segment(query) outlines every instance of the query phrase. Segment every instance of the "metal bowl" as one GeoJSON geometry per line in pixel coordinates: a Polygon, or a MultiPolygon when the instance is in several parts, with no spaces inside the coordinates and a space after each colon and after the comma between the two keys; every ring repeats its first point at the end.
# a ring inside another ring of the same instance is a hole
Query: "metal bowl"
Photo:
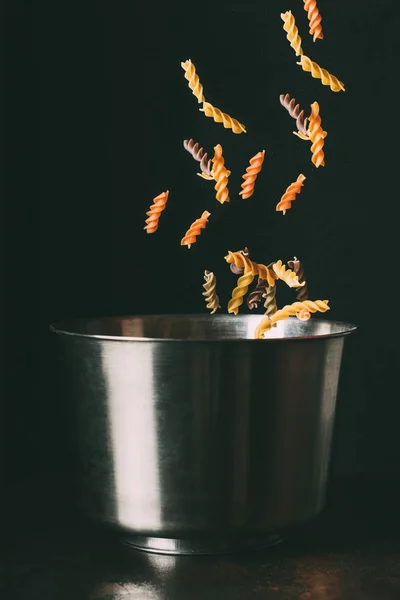
{"type": "Polygon", "coordinates": [[[64,376],[59,385],[65,385],[75,416],[73,433],[80,460],[78,477],[80,506],[89,517],[117,528],[126,542],[145,550],[166,553],[212,553],[275,543],[285,530],[317,515],[323,507],[329,461],[337,391],[345,336],[357,329],[354,325],[315,317],[305,322],[294,317],[280,322],[261,340],[252,338],[261,316],[197,315],[152,315],[73,320],[54,324],[50,328],[55,335],[64,376]]]}

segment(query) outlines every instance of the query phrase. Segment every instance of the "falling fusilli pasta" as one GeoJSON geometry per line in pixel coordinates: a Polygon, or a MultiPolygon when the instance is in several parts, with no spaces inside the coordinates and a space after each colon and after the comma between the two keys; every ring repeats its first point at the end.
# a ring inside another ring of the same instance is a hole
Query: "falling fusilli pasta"
{"type": "Polygon", "coordinates": [[[320,166],[325,166],[324,153],[323,149],[325,136],[321,124],[321,118],[319,114],[319,106],[318,102],[311,103],[311,113],[309,117],[310,124],[309,127],[309,136],[312,143],[311,146],[312,157],[311,159],[316,168],[320,166]]]}
{"type": "Polygon", "coordinates": [[[212,117],[216,123],[223,123],[224,128],[231,128],[234,134],[239,134],[247,131],[246,130],[245,127],[238,121],[227,114],[222,112],[221,110],[215,107],[208,102],[204,102],[203,107],[199,110],[204,113],[207,117],[212,117]]]}
{"type": "Polygon", "coordinates": [[[294,257],[293,260],[289,260],[287,263],[289,268],[293,270],[297,276],[300,283],[305,282],[303,286],[297,289],[296,300],[301,302],[308,299],[308,287],[307,282],[305,276],[304,267],[301,261],[296,257],[294,257]]]}
{"type": "MultiPolygon", "coordinates": [[[[230,268],[231,272],[237,275],[242,275],[244,271],[244,267],[235,266],[237,265],[233,262],[230,264],[230,268]]],[[[249,257],[249,251],[247,247],[244,248],[244,249],[240,251],[243,255],[249,257]]]]}
{"type": "Polygon", "coordinates": [[[276,286],[267,286],[267,287],[263,296],[265,300],[264,305],[265,310],[266,308],[265,315],[270,318],[277,312],[276,295],[276,286]]]}
{"type": "Polygon", "coordinates": [[[249,295],[247,301],[247,305],[250,310],[256,309],[258,307],[258,303],[260,302],[263,295],[268,287],[268,283],[267,280],[261,279],[259,276],[256,286],[249,295]]]}
{"type": "Polygon", "coordinates": [[[221,307],[219,303],[219,298],[216,292],[216,278],[214,273],[207,270],[205,270],[204,274],[204,278],[205,282],[202,287],[206,290],[202,294],[207,302],[206,307],[210,310],[210,314],[213,314],[221,307]]]}
{"type": "Polygon", "coordinates": [[[161,193],[153,199],[153,203],[149,210],[145,213],[149,216],[148,217],[145,222],[146,224],[144,228],[148,234],[154,233],[158,229],[159,221],[160,216],[161,212],[165,210],[166,204],[169,196],[169,192],[168,190],[161,193]]]}
{"type": "Polygon", "coordinates": [[[202,84],[201,84],[194,65],[190,59],[180,63],[185,72],[185,77],[188,81],[189,88],[190,88],[197,99],[199,103],[205,103],[205,98],[203,92],[203,88],[202,84]]]}
{"type": "Polygon", "coordinates": [[[290,45],[294,50],[297,56],[302,55],[303,51],[301,45],[302,41],[297,28],[294,17],[290,10],[283,13],[281,13],[281,17],[284,22],[283,28],[287,33],[287,38],[290,43],[290,45]]]}
{"type": "Polygon", "coordinates": [[[228,304],[228,313],[238,314],[239,308],[243,304],[243,299],[247,292],[249,287],[252,282],[254,278],[250,268],[245,267],[243,275],[241,275],[237,281],[237,285],[232,292],[232,296],[228,304]]]}
{"type": "Polygon", "coordinates": [[[301,283],[300,282],[297,276],[291,269],[287,269],[285,265],[283,264],[281,260],[279,260],[272,264],[272,268],[274,272],[280,280],[284,281],[290,288],[296,288],[305,285],[305,282],[301,283]]]}
{"type": "Polygon", "coordinates": [[[313,78],[319,78],[323,85],[329,86],[332,91],[335,92],[345,91],[344,84],[335,76],[330,74],[327,70],[322,68],[316,63],[306,56],[302,55],[299,62],[296,63],[301,66],[304,71],[310,72],[313,78]]]}
{"type": "Polygon", "coordinates": [[[228,187],[228,179],[229,175],[225,165],[222,148],[221,144],[217,144],[214,148],[214,156],[212,160],[212,171],[215,182],[214,188],[216,192],[216,200],[222,204],[226,202],[230,202],[228,187]]]}
{"type": "Polygon", "coordinates": [[[303,188],[304,183],[303,183],[306,178],[302,173],[297,178],[297,180],[289,185],[276,206],[276,211],[282,211],[283,215],[285,215],[286,211],[291,208],[291,203],[296,199],[296,195],[300,193],[302,186],[303,188]]]}
{"type": "Polygon", "coordinates": [[[325,312],[331,308],[328,305],[329,300],[321,300],[313,301],[307,300],[302,302],[295,302],[290,305],[286,305],[281,309],[277,310],[275,314],[270,317],[264,316],[255,331],[254,336],[257,339],[262,339],[264,335],[274,324],[281,320],[285,320],[291,316],[295,316],[303,310],[307,310],[311,313],[320,312],[325,312]]]}
{"type": "Polygon", "coordinates": [[[250,267],[252,273],[254,276],[258,275],[262,279],[266,279],[269,285],[275,285],[275,281],[278,277],[271,268],[265,265],[257,263],[251,260],[240,251],[234,252],[228,251],[228,253],[225,257],[226,262],[230,264],[234,263],[237,268],[244,268],[245,273],[250,267]]]}
{"type": "Polygon", "coordinates": [[[192,224],[181,241],[181,245],[187,245],[188,249],[190,249],[191,245],[196,242],[197,236],[200,236],[201,230],[205,228],[208,221],[208,217],[212,214],[205,210],[199,219],[196,219],[192,224]]]}
{"type": "Polygon", "coordinates": [[[250,159],[250,163],[246,170],[245,174],[242,177],[244,181],[241,185],[242,189],[239,193],[243,199],[247,199],[253,195],[255,187],[255,182],[258,174],[261,170],[264,160],[265,150],[262,150],[250,159]]]}
{"type": "Polygon", "coordinates": [[[201,148],[200,148],[198,143],[195,143],[193,139],[185,140],[184,139],[183,144],[185,149],[192,154],[193,158],[200,163],[201,173],[197,175],[202,175],[204,178],[212,180],[213,178],[211,171],[211,159],[208,159],[207,153],[201,148]]]}
{"type": "Polygon", "coordinates": [[[318,39],[323,39],[323,36],[321,22],[322,19],[317,6],[316,0],[304,0],[304,8],[307,12],[309,23],[309,32],[313,37],[314,43],[318,39]]]}
{"type": "Polygon", "coordinates": [[[291,98],[289,94],[280,94],[280,102],[283,107],[287,110],[289,114],[292,118],[296,119],[296,124],[298,131],[293,133],[301,133],[307,140],[308,136],[307,129],[308,119],[304,115],[304,110],[301,110],[299,104],[296,104],[295,98],[291,98]]]}

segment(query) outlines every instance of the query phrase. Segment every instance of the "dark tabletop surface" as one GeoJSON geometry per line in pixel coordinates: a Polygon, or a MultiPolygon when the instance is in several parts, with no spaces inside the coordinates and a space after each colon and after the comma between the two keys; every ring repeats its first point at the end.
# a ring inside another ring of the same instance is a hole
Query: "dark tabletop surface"
{"type": "Polygon", "coordinates": [[[1,598],[10,600],[268,600],[400,600],[400,492],[397,482],[380,481],[368,482],[347,480],[332,484],[328,490],[326,507],[318,519],[295,530],[280,544],[266,550],[235,555],[213,556],[166,556],[125,549],[113,535],[86,522],[76,515],[60,491],[55,494],[53,485],[44,480],[19,482],[7,493],[6,512],[6,533],[3,560],[5,569],[0,581],[1,598]]]}

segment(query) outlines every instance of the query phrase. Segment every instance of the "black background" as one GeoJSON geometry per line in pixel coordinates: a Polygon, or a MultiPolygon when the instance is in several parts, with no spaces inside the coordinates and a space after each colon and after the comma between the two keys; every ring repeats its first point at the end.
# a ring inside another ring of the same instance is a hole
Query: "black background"
{"type": "Polygon", "coordinates": [[[396,476],[400,474],[399,322],[398,317],[399,119],[397,87],[399,57],[400,10],[397,1],[318,1],[325,38],[313,43],[301,0],[208,3],[174,1],[170,3],[101,2],[91,3],[12,3],[5,18],[5,231],[6,237],[5,384],[7,481],[12,482],[37,474],[58,475],[69,468],[67,441],[48,324],[65,317],[165,312],[206,312],[201,286],[204,268],[216,271],[221,301],[226,304],[235,281],[223,258],[227,252],[248,246],[256,262],[300,257],[304,264],[312,299],[330,299],[330,318],[354,322],[359,329],[346,340],[333,454],[333,475],[396,476]],[[293,136],[294,122],[279,104],[280,93],[290,93],[307,112],[312,101],[319,101],[323,125],[328,132],[325,142],[325,168],[314,169],[308,144],[293,136]],[[211,184],[196,177],[197,165],[182,147],[182,139],[192,137],[212,155],[213,145],[221,143],[230,170],[231,204],[218,205],[211,184]],[[347,92],[335,93],[300,69],[283,31],[280,12],[292,9],[302,38],[304,53],[343,80],[347,92]],[[208,100],[246,125],[247,134],[236,135],[204,116],[189,89],[180,64],[190,57],[196,66],[208,100]],[[252,198],[244,201],[237,194],[249,158],[265,147],[267,155],[252,198]],[[169,188],[169,201],[156,234],[147,236],[142,226],[153,197],[169,188]],[[287,186],[302,172],[307,178],[301,194],[285,217],[274,208],[287,186]],[[190,251],[180,245],[180,240],[192,221],[206,209],[211,212],[210,223],[190,251]]]}

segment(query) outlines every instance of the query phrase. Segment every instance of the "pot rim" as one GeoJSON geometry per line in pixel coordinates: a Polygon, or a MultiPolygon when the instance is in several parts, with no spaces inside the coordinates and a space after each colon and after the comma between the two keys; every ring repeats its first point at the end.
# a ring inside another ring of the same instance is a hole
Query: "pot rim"
{"type": "Polygon", "coordinates": [[[130,342],[205,343],[209,344],[226,343],[257,343],[295,341],[341,337],[358,330],[355,324],[345,321],[313,317],[308,321],[300,321],[294,316],[277,323],[277,327],[272,330],[262,340],[249,337],[212,337],[208,338],[196,337],[155,337],[119,335],[100,333],[91,333],[77,330],[79,325],[84,326],[90,323],[98,323],[117,320],[129,320],[138,319],[142,320],[151,319],[185,319],[201,321],[212,319],[216,321],[241,320],[254,321],[254,330],[263,316],[259,314],[248,315],[233,315],[187,314],[164,314],[119,315],[98,317],[82,317],[60,320],[50,324],[50,332],[64,336],[96,340],[130,342]],[[304,332],[292,335],[282,335],[281,330],[290,323],[295,323],[298,330],[304,330],[304,332]],[[328,325],[332,330],[307,334],[307,328],[314,330],[319,328],[323,330],[328,325]]]}

